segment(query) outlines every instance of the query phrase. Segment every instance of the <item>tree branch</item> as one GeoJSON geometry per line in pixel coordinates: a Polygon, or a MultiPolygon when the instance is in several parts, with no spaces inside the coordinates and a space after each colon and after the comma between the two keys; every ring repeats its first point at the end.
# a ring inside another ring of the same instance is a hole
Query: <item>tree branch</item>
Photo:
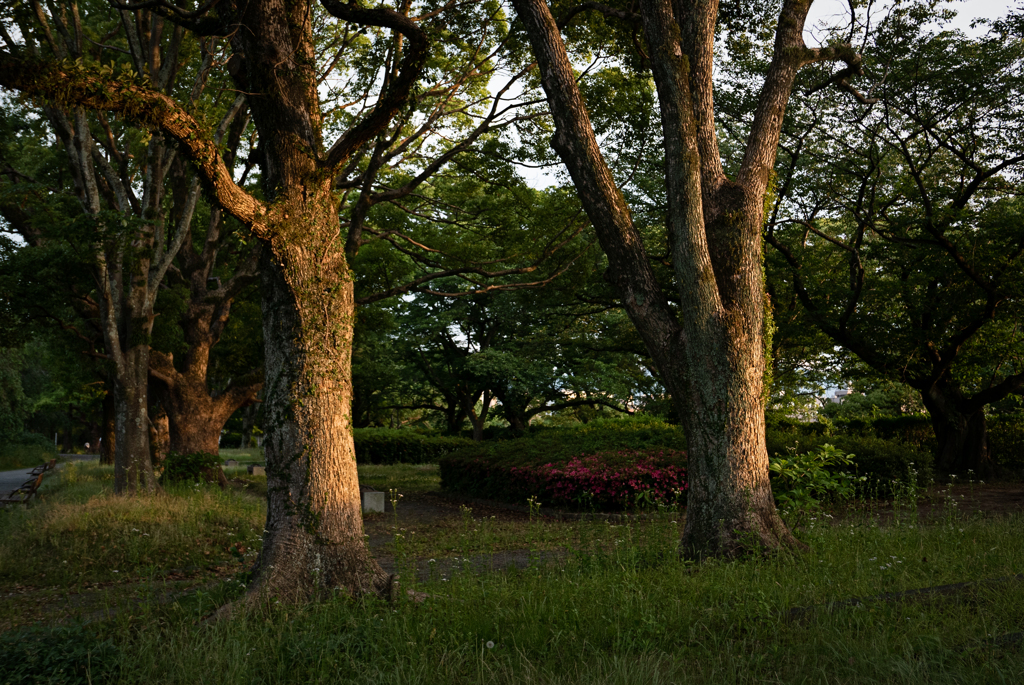
{"type": "Polygon", "coordinates": [[[0,51],[0,85],[63,106],[116,112],[140,126],[161,131],[174,139],[197,168],[204,183],[221,206],[251,229],[256,236],[267,239],[270,232],[264,218],[267,212],[265,205],[235,184],[220,154],[216,144],[201,125],[169,97],[132,82],[98,75],[76,65],[23,57],[0,51]]]}
{"type": "Polygon", "coordinates": [[[326,154],[323,164],[330,169],[336,169],[344,164],[357,149],[376,136],[387,127],[399,109],[405,105],[412,89],[422,74],[428,54],[428,43],[426,34],[417,23],[403,15],[388,9],[365,9],[337,0],[320,0],[323,7],[331,14],[340,19],[366,26],[377,26],[389,28],[408,38],[408,45],[401,63],[399,74],[381,96],[373,110],[359,123],[343,135],[326,154]]]}

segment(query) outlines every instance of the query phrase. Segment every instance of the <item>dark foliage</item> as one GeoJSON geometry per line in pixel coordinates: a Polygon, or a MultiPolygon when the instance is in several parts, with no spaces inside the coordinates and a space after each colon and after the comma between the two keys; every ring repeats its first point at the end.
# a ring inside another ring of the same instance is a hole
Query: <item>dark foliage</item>
{"type": "Polygon", "coordinates": [[[161,483],[178,482],[185,482],[194,483],[204,481],[217,482],[221,479],[215,474],[220,472],[220,464],[219,457],[210,453],[198,452],[183,454],[172,452],[168,456],[164,463],[164,469],[161,479],[161,483]]]}

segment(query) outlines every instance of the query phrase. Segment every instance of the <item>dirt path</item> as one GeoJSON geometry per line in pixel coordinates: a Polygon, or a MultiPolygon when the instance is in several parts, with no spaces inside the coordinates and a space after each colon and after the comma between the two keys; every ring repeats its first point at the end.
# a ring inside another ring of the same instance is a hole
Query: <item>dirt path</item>
{"type": "Polygon", "coordinates": [[[954,511],[960,515],[990,517],[1024,513],[1024,483],[976,483],[974,484],[938,485],[928,488],[914,506],[910,502],[876,501],[859,502],[835,513],[839,516],[866,511],[877,514],[883,523],[892,518],[896,507],[905,512],[915,506],[922,522],[940,521],[954,511]]]}

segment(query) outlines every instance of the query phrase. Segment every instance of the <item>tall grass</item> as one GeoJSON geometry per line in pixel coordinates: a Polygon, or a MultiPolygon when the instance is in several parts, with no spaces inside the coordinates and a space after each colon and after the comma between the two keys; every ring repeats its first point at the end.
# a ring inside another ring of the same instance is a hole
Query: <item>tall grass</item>
{"type": "Polygon", "coordinates": [[[114,580],[222,563],[256,553],[265,518],[264,505],[259,499],[222,491],[212,486],[170,486],[164,494],[125,497],[112,495],[112,467],[97,464],[71,462],[45,481],[41,491],[42,505],[0,512],[0,582],[33,585],[63,585],[114,580]]]}
{"type": "Polygon", "coordinates": [[[939,526],[878,528],[868,523],[817,526],[805,535],[813,550],[807,554],[695,566],[678,561],[669,536],[638,538],[629,525],[621,527],[621,544],[577,555],[561,567],[539,567],[520,572],[478,575],[465,573],[417,587],[430,595],[422,605],[407,599],[394,605],[342,597],[297,609],[276,604],[271,597],[264,609],[228,622],[196,625],[193,617],[120,627],[123,682],[240,683],[660,683],[1013,683],[1024,677],[1024,654],[1012,638],[1024,618],[1024,584],[1014,580],[975,586],[950,595],[930,595],[891,602],[877,594],[972,579],[1008,577],[1022,569],[1021,518],[972,522],[952,518],[939,526]]]}
{"type": "MultiPolygon", "coordinates": [[[[549,546],[551,531],[566,531],[570,554],[554,559],[528,553],[533,565],[519,571],[476,573],[470,566],[420,583],[412,573],[402,575],[403,586],[428,595],[422,603],[405,594],[394,604],[342,595],[300,607],[282,605],[269,595],[258,609],[218,622],[205,621],[216,607],[244,593],[245,574],[167,602],[166,594],[120,609],[111,619],[91,622],[74,638],[80,667],[112,683],[581,683],[1014,683],[1024,681],[1024,583],[1014,577],[1024,569],[1024,517],[964,518],[951,505],[944,518],[924,526],[909,504],[882,526],[871,508],[840,522],[823,513],[807,516],[799,532],[810,552],[695,564],[681,561],[675,551],[682,521],[670,512],[643,522],[577,522],[565,528],[535,519],[518,524],[522,549],[549,546]],[[972,581],[951,591],[896,596],[903,591],[972,581]]],[[[157,497],[112,497],[109,471],[95,465],[75,465],[53,483],[43,505],[24,511],[0,512],[0,583],[25,582],[42,574],[73,589],[81,574],[112,581],[114,570],[146,578],[177,563],[211,564],[205,554],[246,536],[255,537],[263,522],[261,503],[244,493],[189,486],[157,497]]],[[[463,513],[449,530],[435,539],[467,551],[492,549],[505,541],[492,524],[463,513]]],[[[0,639],[0,662],[22,643],[17,633],[0,639]]],[[[145,599],[149,584],[128,585],[145,599]]]]}

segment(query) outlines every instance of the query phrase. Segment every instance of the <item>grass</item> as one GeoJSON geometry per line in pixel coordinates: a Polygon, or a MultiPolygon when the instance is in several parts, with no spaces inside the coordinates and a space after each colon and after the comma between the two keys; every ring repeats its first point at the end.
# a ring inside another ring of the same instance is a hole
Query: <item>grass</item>
{"type": "Polygon", "coordinates": [[[215,625],[195,624],[199,608],[107,626],[110,635],[119,638],[123,682],[158,682],[551,683],[960,683],[1019,682],[1024,673],[1024,659],[1018,643],[1001,646],[991,638],[1018,632],[1024,615],[1024,586],[1017,582],[983,585],[954,596],[902,602],[868,600],[857,606],[834,603],[839,600],[972,578],[1008,576],[1021,568],[1020,519],[995,521],[960,521],[931,528],[878,529],[866,523],[823,528],[806,533],[812,554],[737,563],[707,563],[698,568],[677,561],[672,544],[654,544],[623,529],[619,546],[575,556],[565,566],[482,576],[467,574],[418,587],[432,596],[423,605],[404,600],[396,605],[339,598],[297,609],[273,605],[250,616],[215,625]],[[792,615],[793,607],[813,607],[808,611],[792,615]]]}
{"type": "Polygon", "coordinates": [[[145,497],[115,497],[112,492],[113,467],[91,462],[68,462],[56,474],[46,477],[38,493],[43,504],[0,511],[0,583],[68,588],[158,576],[179,571],[234,563],[237,569],[239,558],[256,553],[265,518],[264,505],[258,497],[225,493],[213,487],[171,486],[164,495],[145,497]]]}
{"type": "MultiPolygon", "coordinates": [[[[499,536],[496,521],[459,513],[436,535],[424,526],[415,549],[403,542],[407,554],[447,545],[484,551],[517,541],[520,548],[560,543],[575,549],[561,564],[534,564],[525,570],[478,575],[468,571],[423,583],[403,576],[404,585],[430,595],[422,604],[404,598],[394,605],[340,596],[298,608],[269,603],[255,613],[212,624],[200,620],[219,604],[243,592],[244,575],[178,580],[157,577],[146,568],[170,568],[187,547],[183,539],[203,540],[261,525],[258,505],[245,492],[190,488],[157,498],[113,499],[101,468],[81,465],[76,477],[52,483],[42,505],[24,512],[0,515],[0,586],[6,613],[12,588],[24,578],[10,559],[42,554],[35,571],[56,575],[42,603],[69,602],[77,573],[95,572],[84,567],[108,530],[117,546],[135,545],[142,524],[162,541],[132,563],[128,549],[104,558],[133,570],[131,580],[106,588],[107,605],[120,607],[113,616],[84,625],[65,659],[88,652],[90,673],[105,674],[102,682],[215,683],[876,683],[1016,683],[1024,679],[1024,651],[1017,637],[1024,621],[1024,582],[978,583],[956,592],[890,600],[878,594],[961,582],[1012,577],[1024,569],[1024,519],[1018,516],[994,519],[966,518],[952,508],[935,523],[923,526],[910,505],[893,522],[882,525],[869,507],[840,521],[823,514],[807,517],[799,533],[811,552],[732,562],[682,563],[674,552],[681,522],[669,512],[638,523],[511,521],[499,536]],[[63,550],[77,538],[85,540],[73,555],[63,550]]],[[[380,489],[389,484],[431,490],[431,470],[406,467],[360,467],[361,477],[380,489]]],[[[0,660],[28,642],[17,633],[0,643],[0,660]]]]}
{"type": "Polygon", "coordinates": [[[385,492],[394,489],[400,493],[409,494],[437,491],[440,487],[440,478],[438,466],[434,464],[411,465],[407,464],[385,465],[371,465],[367,464],[358,466],[360,484],[385,492]]]}
{"type": "Polygon", "coordinates": [[[222,462],[229,459],[233,459],[244,465],[255,463],[263,463],[265,459],[263,452],[261,448],[248,448],[244,449],[232,448],[219,448],[219,456],[222,462]]]}

